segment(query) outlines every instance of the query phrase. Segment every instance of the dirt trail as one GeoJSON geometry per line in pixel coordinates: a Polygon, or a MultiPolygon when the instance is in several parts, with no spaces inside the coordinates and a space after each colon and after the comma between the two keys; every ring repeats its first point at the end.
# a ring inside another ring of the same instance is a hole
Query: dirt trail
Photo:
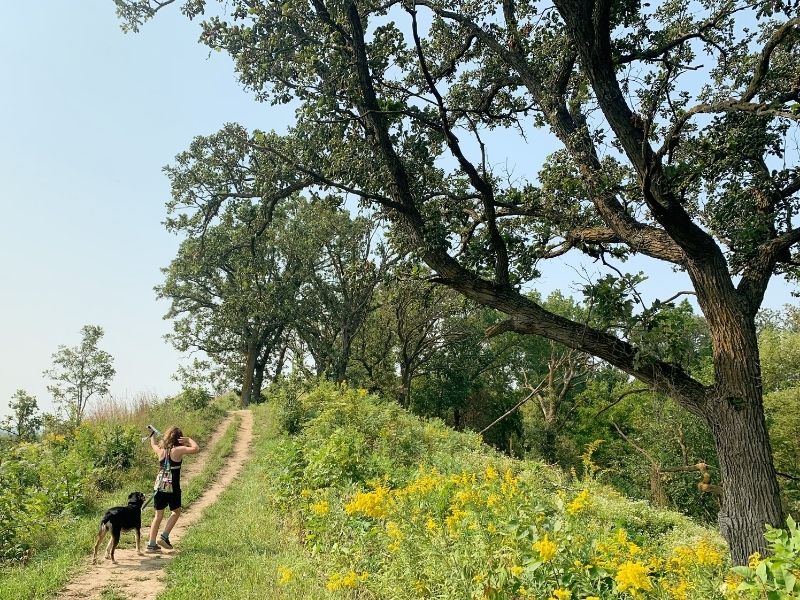
{"type": "MultiPolygon", "coordinates": [[[[135,545],[115,552],[117,564],[103,558],[103,554],[98,550],[98,565],[91,565],[89,556],[85,567],[57,594],[57,598],[65,600],[100,598],[104,589],[112,588],[118,597],[140,600],[153,600],[164,588],[164,569],[169,560],[179,551],[181,537],[185,531],[200,519],[205,508],[212,504],[238,475],[249,456],[252,437],[253,417],[251,411],[233,411],[220,425],[207,443],[207,451],[197,455],[197,459],[187,465],[181,479],[189,480],[202,470],[210,455],[210,451],[221,437],[236,414],[240,414],[242,419],[232,453],[227,459],[223,468],[213,483],[182,515],[169,537],[177,549],[170,551],[164,550],[157,554],[136,555],[135,545]]],[[[146,545],[153,514],[148,508],[143,516],[148,525],[142,528],[142,551],[146,545]]],[[[122,535],[130,543],[134,537],[129,531],[122,535]]],[[[104,553],[106,541],[101,549],[104,553]]]]}

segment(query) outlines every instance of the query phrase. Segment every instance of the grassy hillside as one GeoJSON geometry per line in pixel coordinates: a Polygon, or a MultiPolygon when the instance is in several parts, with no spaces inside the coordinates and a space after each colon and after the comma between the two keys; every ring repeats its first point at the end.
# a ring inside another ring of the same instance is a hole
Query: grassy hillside
{"type": "Polygon", "coordinates": [[[733,590],[743,579],[729,570],[725,548],[718,534],[678,514],[626,499],[598,481],[589,459],[584,473],[572,478],[539,463],[508,459],[483,445],[477,435],[457,433],[436,422],[423,421],[366,393],[325,384],[303,395],[283,390],[271,405],[256,408],[257,435],[253,458],[238,481],[183,539],[183,552],[170,565],[166,598],[322,598],[532,598],[548,600],[616,598],[711,599],[737,596],[733,590]]]}

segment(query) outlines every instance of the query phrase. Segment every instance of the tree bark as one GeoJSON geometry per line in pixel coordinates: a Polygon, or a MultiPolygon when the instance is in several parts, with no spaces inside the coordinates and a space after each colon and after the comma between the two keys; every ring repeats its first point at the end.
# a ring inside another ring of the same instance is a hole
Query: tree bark
{"type": "Polygon", "coordinates": [[[718,519],[721,533],[728,542],[734,564],[746,564],[749,556],[755,551],[766,555],[764,533],[765,523],[779,528],[783,523],[783,513],[769,439],[759,394],[757,403],[748,398],[741,407],[728,398],[717,400],[708,420],[714,438],[720,466],[722,487],[722,504],[718,519]]]}
{"type": "Polygon", "coordinates": [[[275,383],[278,381],[282,373],[285,361],[285,358],[288,347],[288,344],[284,343],[281,347],[278,358],[276,363],[275,370],[274,374],[272,378],[272,382],[275,383]]]}
{"type": "Polygon", "coordinates": [[[402,363],[400,365],[400,376],[401,382],[400,386],[399,401],[400,405],[407,409],[410,405],[410,397],[412,374],[410,366],[402,363]]]}
{"type": "Polygon", "coordinates": [[[261,394],[266,363],[263,361],[256,361],[253,380],[251,402],[257,403],[261,402],[261,394]]]}
{"type": "Polygon", "coordinates": [[[256,339],[249,340],[245,357],[245,362],[242,381],[241,408],[247,408],[251,401],[253,389],[253,383],[255,366],[258,350],[256,339]]]}

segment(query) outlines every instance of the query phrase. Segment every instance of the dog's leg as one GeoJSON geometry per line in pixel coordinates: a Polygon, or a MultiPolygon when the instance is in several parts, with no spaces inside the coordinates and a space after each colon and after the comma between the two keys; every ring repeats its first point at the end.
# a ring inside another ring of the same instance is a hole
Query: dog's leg
{"type": "Polygon", "coordinates": [[[140,528],[137,527],[135,530],[136,540],[136,550],[138,555],[141,555],[142,553],[140,549],[140,545],[141,535],[140,528]]]}
{"type": "Polygon", "coordinates": [[[93,549],[93,555],[92,564],[96,564],[97,560],[97,551],[105,536],[107,532],[107,524],[102,522],[99,528],[97,537],[96,542],[93,549]]]}
{"type": "Polygon", "coordinates": [[[111,545],[110,555],[112,563],[116,563],[115,556],[115,550],[119,542],[120,536],[120,532],[116,530],[112,530],[112,534],[111,545]]]}

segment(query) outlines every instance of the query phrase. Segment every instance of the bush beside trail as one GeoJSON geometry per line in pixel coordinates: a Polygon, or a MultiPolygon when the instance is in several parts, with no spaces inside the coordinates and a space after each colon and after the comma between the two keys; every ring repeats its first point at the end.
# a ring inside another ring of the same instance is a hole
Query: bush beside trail
{"type": "Polygon", "coordinates": [[[276,473],[265,479],[271,497],[285,510],[297,513],[306,545],[327,567],[327,589],[334,595],[374,598],[490,598],[533,598],[549,600],[615,598],[700,599],[745,598],[793,598],[800,567],[800,537],[795,534],[771,535],[776,556],[766,561],[754,556],[750,566],[731,570],[724,542],[717,533],[673,512],[656,509],[646,503],[630,501],[598,481],[589,455],[583,477],[577,478],[537,462],[510,459],[484,446],[477,434],[455,432],[437,421],[424,421],[366,392],[326,383],[304,392],[298,388],[273,390],[279,420],[288,431],[275,451],[276,473]]]}

